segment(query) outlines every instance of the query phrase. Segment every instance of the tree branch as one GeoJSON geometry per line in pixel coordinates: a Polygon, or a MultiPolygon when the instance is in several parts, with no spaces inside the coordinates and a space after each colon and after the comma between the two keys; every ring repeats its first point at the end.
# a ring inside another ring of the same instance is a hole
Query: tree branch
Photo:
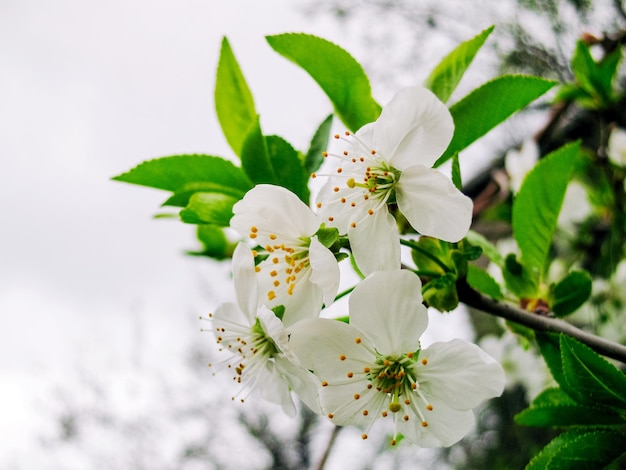
{"type": "Polygon", "coordinates": [[[531,328],[537,331],[564,333],[580,341],[590,347],[598,353],[607,357],[626,363],[626,346],[602,338],[580,329],[562,320],[535,314],[505,303],[494,300],[473,289],[463,280],[458,280],[457,285],[459,300],[469,306],[490,314],[497,316],[531,328]]]}

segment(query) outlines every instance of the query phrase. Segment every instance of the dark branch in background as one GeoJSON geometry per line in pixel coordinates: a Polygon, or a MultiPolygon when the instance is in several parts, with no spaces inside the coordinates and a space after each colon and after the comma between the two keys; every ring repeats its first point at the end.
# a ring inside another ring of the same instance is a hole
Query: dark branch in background
{"type": "Polygon", "coordinates": [[[536,331],[564,333],[586,344],[600,354],[620,361],[626,364],[626,346],[615,343],[582,330],[562,320],[529,312],[515,306],[494,300],[474,290],[463,280],[458,280],[457,287],[459,300],[465,304],[476,309],[531,328],[536,331]]]}

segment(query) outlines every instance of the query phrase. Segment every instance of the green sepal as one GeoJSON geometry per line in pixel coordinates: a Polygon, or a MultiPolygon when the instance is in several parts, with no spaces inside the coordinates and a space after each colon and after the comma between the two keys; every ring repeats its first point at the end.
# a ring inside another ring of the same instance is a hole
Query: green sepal
{"type": "Polygon", "coordinates": [[[592,292],[592,277],[585,271],[572,271],[563,279],[557,284],[552,286],[551,293],[552,300],[551,303],[551,311],[558,317],[562,317],[570,314],[574,312],[588,300],[592,292]]]}
{"type": "Polygon", "coordinates": [[[283,305],[278,305],[271,308],[272,312],[276,315],[276,317],[282,321],[283,318],[285,313],[285,306],[283,305]]]}
{"type": "Polygon", "coordinates": [[[325,227],[325,225],[322,225],[315,234],[322,245],[329,249],[339,241],[339,233],[337,228],[331,227],[325,227]]]}
{"type": "Polygon", "coordinates": [[[455,309],[459,305],[459,300],[456,285],[456,276],[452,273],[445,273],[444,275],[434,278],[426,283],[422,288],[422,292],[423,298],[427,305],[435,308],[442,312],[447,312],[455,309]]]}
{"type": "Polygon", "coordinates": [[[450,255],[449,246],[447,242],[432,237],[422,236],[418,240],[412,242],[418,249],[414,248],[411,252],[412,258],[419,271],[439,274],[443,275],[452,268],[453,263],[450,255]]]}

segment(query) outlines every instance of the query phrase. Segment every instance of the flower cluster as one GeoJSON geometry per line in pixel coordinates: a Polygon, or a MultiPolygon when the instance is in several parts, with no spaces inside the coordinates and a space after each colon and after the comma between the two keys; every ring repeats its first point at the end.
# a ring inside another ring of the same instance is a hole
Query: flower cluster
{"type": "Polygon", "coordinates": [[[456,243],[467,234],[471,221],[472,203],[443,174],[431,167],[451,141],[454,126],[446,106],[425,88],[412,87],[401,90],[382,111],[378,120],[363,127],[357,132],[334,136],[347,145],[337,152],[323,154],[341,163],[332,167],[318,197],[315,212],[284,187],[257,184],[234,206],[231,226],[248,242],[239,244],[232,259],[236,302],[221,305],[212,316],[213,330],[219,345],[231,355],[220,365],[231,370],[235,381],[242,384],[243,398],[256,388],[265,399],[281,405],[292,416],[295,412],[293,392],[311,409],[328,417],[334,424],[363,426],[363,439],[377,420],[394,422],[394,445],[398,433],[420,446],[431,447],[449,446],[461,439],[473,426],[473,408],[486,399],[499,395],[505,386],[503,369],[478,346],[459,340],[422,347],[420,338],[429,323],[419,276],[400,267],[400,234],[396,217],[401,215],[417,233],[456,243]],[[349,323],[319,317],[322,308],[332,305],[339,287],[339,263],[348,248],[365,279],[353,289],[349,301],[349,323]]]}

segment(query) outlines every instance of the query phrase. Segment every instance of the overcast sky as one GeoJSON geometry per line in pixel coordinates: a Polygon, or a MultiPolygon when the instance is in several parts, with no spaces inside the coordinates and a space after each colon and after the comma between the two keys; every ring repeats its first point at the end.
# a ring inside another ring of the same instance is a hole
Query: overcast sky
{"type": "Polygon", "coordinates": [[[0,463],[4,452],[24,447],[40,418],[32,399],[42,400],[52,384],[62,384],[75,366],[98,369],[119,362],[139,336],[154,349],[155,362],[185,349],[179,340],[198,328],[196,317],[230,298],[230,284],[224,284],[229,268],[181,255],[184,250],[196,248],[193,227],[176,222],[152,220],[167,193],[110,181],[112,177],[149,158],[184,153],[203,153],[231,157],[215,116],[213,104],[214,77],[222,35],[227,35],[254,95],[265,133],[279,133],[300,149],[305,149],[318,123],[331,111],[331,106],[310,78],[295,66],[273,52],[262,37],[268,34],[296,31],[310,32],[338,42],[359,58],[360,43],[327,20],[306,18],[292,7],[302,1],[131,0],[93,1],[77,0],[31,1],[5,0],[0,4],[0,163],[0,192],[3,202],[0,236],[0,396],[0,463]]]}

